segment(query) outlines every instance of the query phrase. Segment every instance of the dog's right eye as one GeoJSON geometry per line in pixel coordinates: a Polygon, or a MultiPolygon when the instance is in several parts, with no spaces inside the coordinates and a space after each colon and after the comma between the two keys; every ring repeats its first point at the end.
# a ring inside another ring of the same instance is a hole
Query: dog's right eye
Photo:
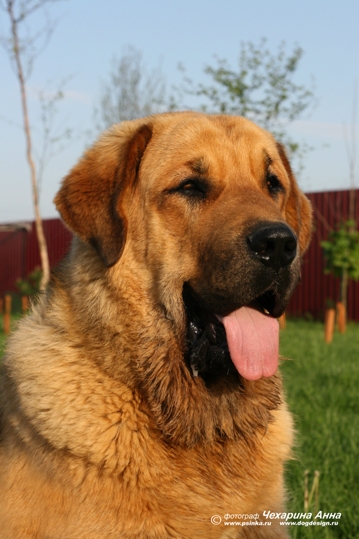
{"type": "Polygon", "coordinates": [[[174,189],[174,191],[188,197],[200,199],[204,199],[207,195],[208,187],[207,183],[202,179],[196,178],[188,178],[180,183],[178,187],[174,189]]]}

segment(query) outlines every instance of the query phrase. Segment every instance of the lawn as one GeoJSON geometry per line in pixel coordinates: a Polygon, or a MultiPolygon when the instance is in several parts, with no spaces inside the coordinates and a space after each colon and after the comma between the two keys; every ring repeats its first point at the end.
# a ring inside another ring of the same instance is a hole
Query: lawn
{"type": "MultiPolygon", "coordinates": [[[[297,443],[294,453],[295,459],[288,463],[286,477],[289,495],[288,510],[293,513],[304,513],[304,472],[308,470],[308,483],[311,490],[315,470],[320,472],[318,508],[315,507],[315,495],[309,508],[314,517],[319,510],[323,513],[342,513],[337,526],[326,527],[316,526],[291,526],[289,531],[293,539],[359,539],[359,533],[359,380],[359,324],[349,324],[346,335],[335,333],[332,344],[325,344],[323,324],[307,321],[288,321],[286,329],[281,331],[281,354],[291,360],[283,362],[281,368],[285,383],[285,389],[290,408],[295,418],[297,433],[297,443]]],[[[5,339],[0,327],[0,357],[5,339]]]]}
{"type": "MultiPolygon", "coordinates": [[[[287,483],[290,496],[287,510],[294,512],[304,512],[304,471],[309,470],[308,482],[310,491],[315,470],[320,471],[319,484],[319,508],[323,513],[342,513],[338,526],[324,527],[291,527],[292,538],[355,539],[359,538],[359,517],[358,513],[359,491],[359,341],[359,324],[349,324],[346,335],[335,333],[332,344],[324,344],[323,324],[301,321],[290,321],[285,330],[281,332],[281,352],[283,356],[292,360],[283,362],[282,369],[289,406],[295,417],[297,432],[296,460],[290,462],[287,468],[287,483]]],[[[316,514],[314,499],[309,510],[316,514]]]]}
{"type": "Polygon", "coordinates": [[[4,333],[0,332],[0,358],[1,358],[3,354],[6,341],[6,339],[4,333]]]}
{"type": "MultiPolygon", "coordinates": [[[[0,315],[0,360],[3,355],[5,347],[6,341],[6,336],[3,331],[3,315],[0,315]]],[[[11,326],[12,331],[16,326],[16,322],[21,318],[21,315],[14,315],[13,317],[12,315],[11,326]]]]}

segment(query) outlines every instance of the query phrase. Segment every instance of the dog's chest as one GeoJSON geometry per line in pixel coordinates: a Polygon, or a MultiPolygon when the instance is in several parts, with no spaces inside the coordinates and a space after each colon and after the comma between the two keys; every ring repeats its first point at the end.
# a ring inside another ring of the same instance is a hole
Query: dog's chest
{"type": "MultiPolygon", "coordinates": [[[[90,503],[96,524],[102,523],[105,530],[111,521],[115,533],[123,533],[123,537],[166,539],[170,537],[174,539],[217,539],[228,537],[240,537],[243,532],[242,527],[225,525],[225,515],[232,514],[247,515],[255,515],[262,510],[281,511],[280,493],[282,489],[280,482],[280,464],[274,467],[272,462],[265,475],[259,468],[249,477],[246,469],[239,462],[252,461],[251,465],[265,457],[264,452],[249,451],[243,444],[234,444],[230,451],[212,450],[174,450],[164,451],[163,447],[152,454],[153,448],[148,448],[146,454],[134,456],[119,476],[97,476],[90,474],[83,484],[84,492],[93,492],[94,498],[85,500],[90,503]]],[[[74,514],[73,519],[78,525],[78,517],[74,514]]],[[[84,508],[78,507],[76,512],[81,513],[84,508]]]]}

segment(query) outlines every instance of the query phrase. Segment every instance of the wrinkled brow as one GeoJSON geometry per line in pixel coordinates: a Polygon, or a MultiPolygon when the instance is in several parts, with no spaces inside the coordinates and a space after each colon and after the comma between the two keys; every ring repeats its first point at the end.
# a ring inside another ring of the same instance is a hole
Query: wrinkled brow
{"type": "Polygon", "coordinates": [[[206,175],[208,171],[208,165],[205,161],[203,157],[199,157],[201,158],[194,159],[188,162],[187,165],[192,169],[194,173],[201,175],[206,175]]]}

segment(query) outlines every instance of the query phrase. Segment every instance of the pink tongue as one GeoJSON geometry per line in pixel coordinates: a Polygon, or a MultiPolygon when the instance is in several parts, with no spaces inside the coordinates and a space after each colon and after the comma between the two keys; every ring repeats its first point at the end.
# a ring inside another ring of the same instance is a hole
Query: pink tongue
{"type": "Polygon", "coordinates": [[[243,307],[224,317],[218,317],[224,325],[231,359],[241,376],[249,380],[256,380],[263,376],[266,377],[272,376],[276,371],[278,367],[279,337],[279,326],[277,320],[258,311],[250,307],[243,307]]]}

